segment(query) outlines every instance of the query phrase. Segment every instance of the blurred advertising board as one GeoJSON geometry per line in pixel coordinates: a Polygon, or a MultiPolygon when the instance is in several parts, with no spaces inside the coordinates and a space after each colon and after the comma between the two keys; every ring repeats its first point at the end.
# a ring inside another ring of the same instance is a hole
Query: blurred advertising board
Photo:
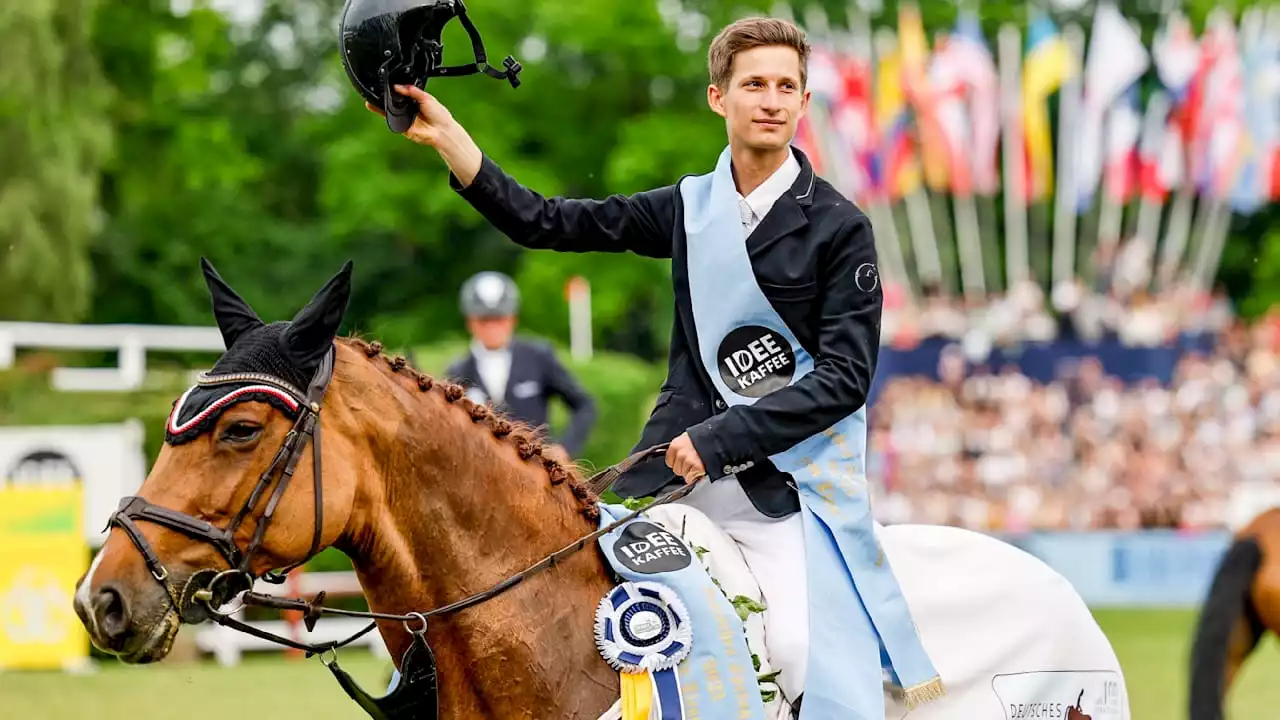
{"type": "Polygon", "coordinates": [[[82,531],[83,489],[79,483],[12,485],[0,488],[0,670],[23,669],[70,669],[86,661],[89,654],[89,641],[73,609],[72,603],[76,582],[87,568],[88,558],[82,531]]]}
{"type": "Polygon", "coordinates": [[[1067,579],[1090,607],[1197,607],[1207,594],[1219,561],[1233,540],[1229,531],[1183,532],[1172,530],[1145,530],[1141,531],[1036,533],[1002,538],[1044,561],[1067,579]]]}
{"type": "Polygon", "coordinates": [[[28,426],[0,427],[0,489],[20,487],[52,487],[75,486],[80,488],[81,514],[77,522],[81,535],[81,546],[100,547],[106,538],[105,526],[121,497],[136,493],[145,477],[147,463],[144,446],[143,428],[140,422],[132,420],[117,424],[69,426],[28,426]]]}

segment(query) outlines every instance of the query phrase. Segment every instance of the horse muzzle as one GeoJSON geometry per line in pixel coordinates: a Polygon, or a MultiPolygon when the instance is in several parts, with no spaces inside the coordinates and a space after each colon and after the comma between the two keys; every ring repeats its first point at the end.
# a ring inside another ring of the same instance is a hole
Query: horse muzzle
{"type": "Polygon", "coordinates": [[[171,647],[179,625],[177,614],[172,612],[165,598],[148,589],[139,594],[130,592],[127,588],[108,581],[91,592],[77,592],[73,601],[74,610],[84,626],[93,645],[129,664],[145,664],[163,659],[171,647]]]}

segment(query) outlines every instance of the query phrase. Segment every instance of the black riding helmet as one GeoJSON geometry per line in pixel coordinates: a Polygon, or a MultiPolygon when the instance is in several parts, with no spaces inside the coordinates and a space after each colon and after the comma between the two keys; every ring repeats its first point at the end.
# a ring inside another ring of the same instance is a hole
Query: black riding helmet
{"type": "Polygon", "coordinates": [[[508,80],[513,88],[519,86],[518,74],[523,67],[509,54],[503,61],[504,71],[488,65],[481,36],[467,14],[462,0],[346,0],[341,19],[339,39],[343,65],[352,84],[369,103],[385,112],[388,125],[393,132],[403,133],[410,127],[418,111],[417,102],[396,92],[393,85],[404,84],[425,88],[428,78],[436,76],[459,76],[482,72],[494,78],[508,80]],[[475,63],[443,67],[443,47],[441,39],[444,28],[455,16],[460,20],[472,40],[475,63]]]}

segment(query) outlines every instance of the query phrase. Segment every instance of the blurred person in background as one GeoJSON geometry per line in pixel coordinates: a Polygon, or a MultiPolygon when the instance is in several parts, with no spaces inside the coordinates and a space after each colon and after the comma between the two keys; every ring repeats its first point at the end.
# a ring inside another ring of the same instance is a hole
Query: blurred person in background
{"type": "Polygon", "coordinates": [[[558,396],[567,406],[571,417],[563,437],[549,449],[554,458],[568,463],[582,451],[597,417],[594,400],[559,360],[549,344],[515,337],[519,307],[519,290],[511,277],[498,272],[486,271],[475,274],[465,282],[460,292],[460,304],[472,342],[468,352],[454,361],[446,371],[446,377],[466,387],[467,397],[480,404],[488,404],[512,418],[548,433],[549,401],[558,396]]]}

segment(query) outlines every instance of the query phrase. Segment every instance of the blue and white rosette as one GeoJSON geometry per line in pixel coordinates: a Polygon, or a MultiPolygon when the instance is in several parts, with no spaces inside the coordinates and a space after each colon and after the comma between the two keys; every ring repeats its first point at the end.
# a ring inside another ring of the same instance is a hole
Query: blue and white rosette
{"type": "Polygon", "coordinates": [[[658,717],[664,720],[680,720],[684,718],[683,700],[676,668],[691,651],[692,627],[684,604],[671,588],[655,582],[624,582],[613,589],[598,604],[595,621],[595,642],[606,663],[623,675],[623,720],[629,720],[633,714],[641,718],[658,717]],[[628,697],[628,693],[637,693],[635,683],[643,681],[635,676],[648,676],[653,694],[649,702],[628,697]],[[661,714],[650,716],[650,707],[660,708],[661,714]]]}

